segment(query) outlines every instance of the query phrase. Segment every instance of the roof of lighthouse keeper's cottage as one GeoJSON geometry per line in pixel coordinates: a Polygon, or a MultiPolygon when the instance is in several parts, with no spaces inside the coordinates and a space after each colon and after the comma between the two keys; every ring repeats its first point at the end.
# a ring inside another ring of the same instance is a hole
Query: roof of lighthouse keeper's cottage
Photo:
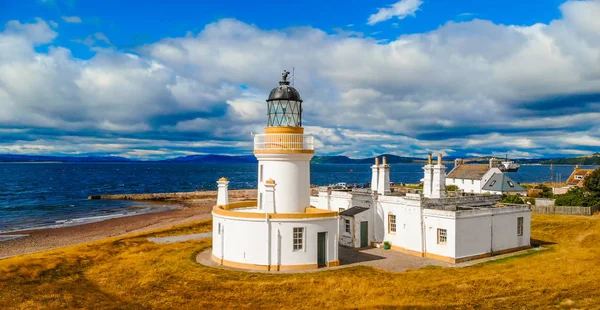
{"type": "Polygon", "coordinates": [[[463,164],[454,167],[447,175],[446,178],[458,179],[477,180],[481,180],[486,173],[490,169],[489,165],[483,164],[463,164]]]}
{"type": "Polygon", "coordinates": [[[507,193],[510,192],[526,192],[527,190],[521,186],[521,185],[514,181],[508,176],[502,173],[494,173],[490,179],[483,185],[482,190],[483,191],[507,193]]]}

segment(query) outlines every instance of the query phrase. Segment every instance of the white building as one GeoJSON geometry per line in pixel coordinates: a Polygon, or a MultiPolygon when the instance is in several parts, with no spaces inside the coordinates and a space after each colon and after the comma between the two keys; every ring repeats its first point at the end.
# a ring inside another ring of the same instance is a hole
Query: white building
{"type": "Polygon", "coordinates": [[[501,171],[497,166],[497,160],[491,157],[489,165],[481,164],[464,164],[462,159],[456,159],[454,168],[446,175],[445,185],[455,185],[465,193],[472,193],[479,194],[483,193],[498,194],[515,194],[526,195],[526,189],[521,186],[501,171]]]}
{"type": "Polygon", "coordinates": [[[338,265],[338,212],[314,208],[310,204],[310,161],[314,154],[313,137],[305,134],[302,125],[302,100],[297,90],[290,86],[287,77],[288,73],[284,71],[283,78],[277,87],[272,90],[267,101],[268,124],[264,134],[254,135],[254,153],[258,160],[258,201],[229,203],[227,191],[228,179],[222,178],[217,182],[219,186],[217,204],[213,209],[213,238],[212,259],[223,265],[240,268],[258,270],[299,270],[338,265]]]}
{"type": "Polygon", "coordinates": [[[424,166],[424,187],[422,193],[396,193],[389,190],[389,167],[384,160],[381,166],[377,160],[373,168],[372,189],[360,189],[349,192],[337,192],[327,188],[319,188],[319,197],[311,197],[311,203],[316,207],[332,211],[340,211],[340,245],[356,247],[363,247],[367,238],[369,243],[390,242],[393,249],[420,256],[433,258],[453,263],[530,248],[530,207],[526,205],[518,206],[495,206],[500,199],[499,195],[476,195],[448,197],[444,188],[446,167],[442,164],[441,155],[434,166],[430,155],[428,164],[424,166]]]}

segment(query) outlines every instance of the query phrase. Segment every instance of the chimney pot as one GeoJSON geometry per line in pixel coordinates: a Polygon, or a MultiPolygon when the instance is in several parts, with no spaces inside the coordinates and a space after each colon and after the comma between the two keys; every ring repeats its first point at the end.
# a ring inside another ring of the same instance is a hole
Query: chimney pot
{"type": "Polygon", "coordinates": [[[439,153],[438,156],[437,161],[438,161],[437,163],[438,165],[442,165],[442,153],[439,153]]]}

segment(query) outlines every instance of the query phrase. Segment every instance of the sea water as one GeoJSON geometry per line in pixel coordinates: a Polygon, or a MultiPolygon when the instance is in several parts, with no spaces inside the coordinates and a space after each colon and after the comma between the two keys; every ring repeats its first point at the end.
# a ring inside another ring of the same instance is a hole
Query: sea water
{"type": "MultiPolygon", "coordinates": [[[[207,164],[185,163],[0,163],[0,231],[18,230],[39,227],[54,227],[84,223],[109,218],[162,210],[171,207],[164,203],[100,200],[87,200],[87,196],[109,194],[181,192],[199,190],[216,190],[216,180],[224,176],[230,180],[229,189],[257,188],[257,164],[207,164]]],[[[311,183],[315,185],[326,185],[342,182],[350,184],[363,184],[371,181],[371,167],[366,164],[319,164],[311,166],[311,183]]],[[[390,175],[391,181],[397,183],[418,183],[423,176],[422,164],[392,164],[390,175]]],[[[518,182],[546,182],[550,180],[550,166],[521,166],[518,172],[509,174],[511,178],[518,182]]],[[[573,170],[573,166],[554,166],[554,174],[560,173],[564,181],[573,170]]],[[[449,172],[453,165],[448,165],[449,172]]]]}

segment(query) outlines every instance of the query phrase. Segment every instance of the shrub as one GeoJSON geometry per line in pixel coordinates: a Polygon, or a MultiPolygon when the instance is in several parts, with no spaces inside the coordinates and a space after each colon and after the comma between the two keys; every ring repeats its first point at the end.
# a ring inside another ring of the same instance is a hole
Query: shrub
{"type": "Polygon", "coordinates": [[[525,203],[530,203],[532,205],[536,205],[536,203],[535,198],[529,197],[525,199],[525,203]]]}
{"type": "Polygon", "coordinates": [[[445,187],[446,191],[457,191],[459,190],[458,186],[454,185],[449,185],[445,187]]]}
{"type": "Polygon", "coordinates": [[[523,204],[525,203],[522,198],[518,195],[503,195],[501,202],[505,203],[516,204],[523,204]]]}

